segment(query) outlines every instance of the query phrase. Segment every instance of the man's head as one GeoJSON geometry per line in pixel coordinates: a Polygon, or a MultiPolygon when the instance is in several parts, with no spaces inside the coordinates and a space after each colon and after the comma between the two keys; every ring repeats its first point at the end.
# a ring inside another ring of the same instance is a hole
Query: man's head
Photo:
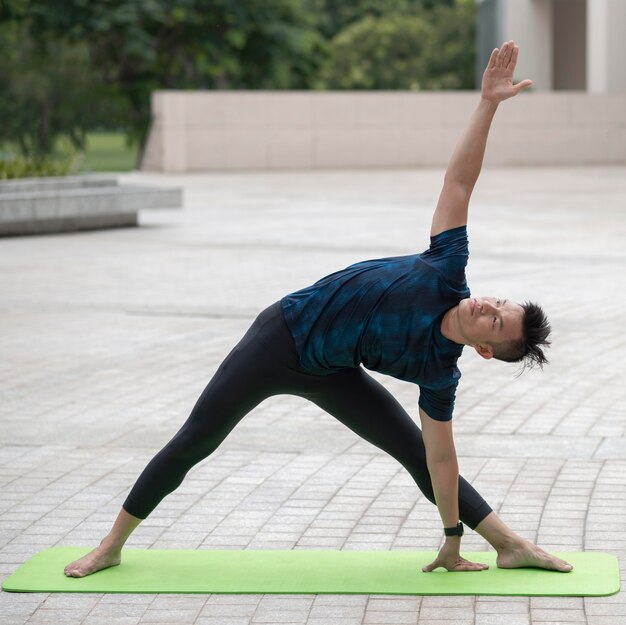
{"type": "Polygon", "coordinates": [[[509,362],[522,362],[530,367],[537,365],[541,367],[548,362],[542,349],[550,345],[548,338],[551,329],[545,314],[540,306],[529,301],[521,305],[507,300],[494,297],[482,297],[480,298],[468,298],[460,302],[458,312],[458,324],[466,344],[473,346],[480,355],[487,359],[494,358],[509,362]]]}

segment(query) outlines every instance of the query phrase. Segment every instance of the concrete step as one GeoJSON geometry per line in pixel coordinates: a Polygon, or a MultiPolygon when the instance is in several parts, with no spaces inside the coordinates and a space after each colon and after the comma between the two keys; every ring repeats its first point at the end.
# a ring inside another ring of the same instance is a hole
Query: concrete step
{"type": "Polygon", "coordinates": [[[108,175],[85,175],[83,176],[69,176],[36,178],[14,179],[0,181],[0,194],[9,193],[34,192],[53,190],[60,190],[89,187],[108,187],[117,186],[117,179],[108,175]]]}
{"type": "Polygon", "coordinates": [[[111,178],[75,177],[66,179],[55,179],[14,181],[0,183],[0,236],[56,232],[137,225],[138,210],[169,209],[182,207],[182,189],[172,188],[158,188],[130,185],[118,185],[116,180],[111,178]]]}

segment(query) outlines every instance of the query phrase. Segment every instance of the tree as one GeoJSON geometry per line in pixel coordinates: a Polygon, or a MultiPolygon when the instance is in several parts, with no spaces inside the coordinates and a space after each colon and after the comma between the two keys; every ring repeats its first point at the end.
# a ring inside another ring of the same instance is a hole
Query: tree
{"type": "Polygon", "coordinates": [[[108,0],[0,0],[0,139],[16,141],[25,151],[43,154],[52,147],[56,136],[66,135],[78,148],[83,144],[86,131],[104,123],[128,128],[129,137],[143,148],[150,123],[150,93],[157,89],[456,89],[473,87],[475,0],[245,0],[108,0]]]}
{"type": "Polygon", "coordinates": [[[340,32],[365,17],[383,18],[395,15],[426,17],[435,6],[453,6],[456,0],[306,0],[310,6],[312,11],[317,17],[317,27],[328,40],[332,39],[340,32]]]}
{"type": "Polygon", "coordinates": [[[314,28],[314,18],[299,0],[213,0],[209,3],[203,0],[115,0],[24,0],[24,16],[29,21],[31,32],[39,42],[51,37],[65,37],[69,42],[87,45],[91,60],[107,84],[115,85],[128,101],[132,137],[143,145],[150,122],[150,93],[156,89],[237,89],[241,88],[258,89],[307,88],[309,79],[324,57],[324,39],[314,28]]]}
{"type": "Polygon", "coordinates": [[[105,118],[123,118],[123,108],[111,89],[106,89],[91,67],[85,44],[68,45],[58,40],[39,42],[34,41],[24,23],[16,21],[5,21],[0,24],[0,118],[0,142],[10,142],[16,144],[23,155],[41,159],[53,152],[57,139],[64,136],[78,149],[84,149],[86,131],[105,118]]]}
{"type": "Polygon", "coordinates": [[[397,5],[398,11],[383,15],[368,14],[351,23],[336,34],[331,41],[329,56],[314,82],[317,89],[470,89],[474,87],[475,31],[475,6],[470,0],[460,0],[447,4],[437,4],[429,11],[420,3],[389,0],[390,5],[397,5]]]}

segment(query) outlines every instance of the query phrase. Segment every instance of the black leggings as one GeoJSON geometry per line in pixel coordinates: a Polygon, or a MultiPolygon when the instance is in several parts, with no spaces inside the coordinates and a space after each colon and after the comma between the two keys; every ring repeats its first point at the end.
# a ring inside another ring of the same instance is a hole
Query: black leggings
{"type": "MultiPolygon", "coordinates": [[[[434,494],[426,462],[425,450],[420,429],[392,395],[361,368],[350,368],[325,376],[309,374],[301,368],[293,339],[283,317],[279,301],[262,312],[241,340],[225,359],[199,398],[188,419],[168,444],[151,460],[138,479],[123,505],[124,509],[133,516],[144,519],[150,514],[163,498],[179,486],[190,469],[213,452],[243,417],[263,400],[273,395],[290,394],[308,399],[332,415],[363,438],[391,455],[407,469],[424,495],[435,504],[434,494]]],[[[464,478],[459,477],[459,508],[461,520],[473,529],[491,512],[491,508],[464,478]]]]}

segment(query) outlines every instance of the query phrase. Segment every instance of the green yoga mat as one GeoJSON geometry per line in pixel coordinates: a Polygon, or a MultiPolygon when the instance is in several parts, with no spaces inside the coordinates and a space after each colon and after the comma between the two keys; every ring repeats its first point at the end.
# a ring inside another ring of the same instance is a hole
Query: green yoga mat
{"type": "Polygon", "coordinates": [[[558,555],[572,563],[575,569],[567,574],[531,569],[504,570],[496,568],[494,552],[463,552],[464,558],[489,564],[491,568],[485,571],[449,573],[443,569],[430,573],[423,573],[420,568],[433,560],[436,552],[387,551],[269,550],[161,550],[124,549],[123,564],[84,578],[67,578],[63,573],[64,566],[90,550],[79,547],[56,547],[37,553],[3,583],[4,591],[28,592],[181,593],[250,593],[347,594],[486,595],[602,596],[617,593],[620,586],[618,563],[616,557],[605,553],[562,553],[558,555]]]}

